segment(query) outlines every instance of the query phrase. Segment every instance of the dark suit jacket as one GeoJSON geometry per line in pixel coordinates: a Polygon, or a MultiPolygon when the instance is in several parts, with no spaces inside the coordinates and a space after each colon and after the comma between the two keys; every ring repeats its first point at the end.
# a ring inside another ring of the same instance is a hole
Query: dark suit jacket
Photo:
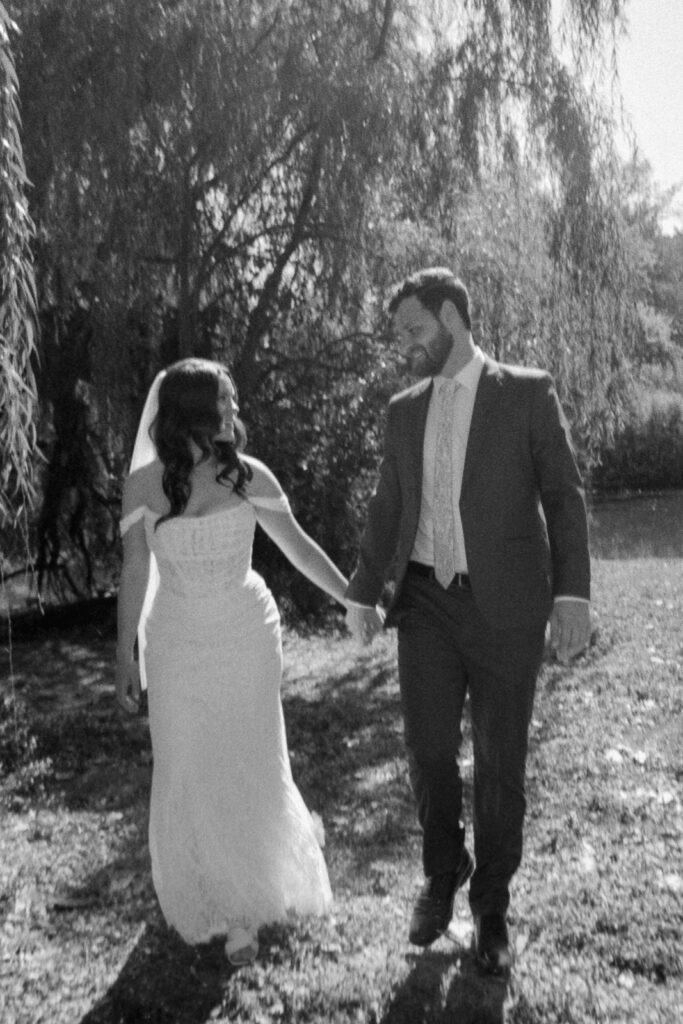
{"type": "MultiPolygon", "coordinates": [[[[548,618],[554,595],[590,597],[590,568],[585,500],[565,418],[550,375],[542,371],[504,366],[486,358],[475,399],[464,467],[460,505],[468,565],[474,599],[488,622],[496,628],[526,628],[548,618]]],[[[386,579],[392,574],[396,584],[387,622],[391,626],[414,541],[420,513],[424,430],[433,383],[429,378],[393,397],[389,405],[384,452],[379,481],[371,501],[357,565],[346,593],[350,599],[373,606],[380,599],[386,579]]]]}

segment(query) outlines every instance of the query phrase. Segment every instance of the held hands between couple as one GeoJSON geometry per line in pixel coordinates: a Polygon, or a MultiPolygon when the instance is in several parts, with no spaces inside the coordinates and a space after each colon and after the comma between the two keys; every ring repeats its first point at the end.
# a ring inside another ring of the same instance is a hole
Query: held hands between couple
{"type": "Polygon", "coordinates": [[[379,606],[373,607],[360,605],[349,602],[347,606],[346,621],[347,626],[357,641],[364,646],[370,644],[377,633],[383,629],[385,616],[384,612],[379,606]]]}

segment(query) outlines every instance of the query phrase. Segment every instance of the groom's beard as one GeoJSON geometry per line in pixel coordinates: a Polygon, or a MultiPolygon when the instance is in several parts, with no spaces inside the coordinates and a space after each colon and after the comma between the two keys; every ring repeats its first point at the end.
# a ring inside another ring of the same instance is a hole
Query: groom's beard
{"type": "Polygon", "coordinates": [[[450,355],[453,344],[453,336],[440,322],[436,334],[428,343],[428,348],[421,345],[412,350],[408,354],[409,369],[412,375],[419,378],[434,377],[441,373],[450,355]]]}

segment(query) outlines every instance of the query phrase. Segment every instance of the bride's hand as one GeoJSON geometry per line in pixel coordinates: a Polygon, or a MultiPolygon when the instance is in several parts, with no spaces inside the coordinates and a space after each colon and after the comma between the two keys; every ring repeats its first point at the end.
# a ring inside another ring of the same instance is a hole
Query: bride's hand
{"type": "Polygon", "coordinates": [[[132,660],[128,662],[118,662],[116,670],[116,697],[119,704],[124,710],[131,714],[135,714],[139,710],[141,690],[139,664],[132,660]]]}
{"type": "Polygon", "coordinates": [[[358,642],[364,646],[370,643],[378,632],[383,628],[384,620],[384,611],[379,607],[360,606],[349,602],[347,606],[347,614],[346,619],[348,627],[358,642]]]}

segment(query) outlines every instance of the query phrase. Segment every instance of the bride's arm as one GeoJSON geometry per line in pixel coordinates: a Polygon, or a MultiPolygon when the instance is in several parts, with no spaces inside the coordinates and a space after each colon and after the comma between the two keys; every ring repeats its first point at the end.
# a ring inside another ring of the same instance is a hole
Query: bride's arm
{"type": "Polygon", "coordinates": [[[123,538],[123,560],[118,593],[117,618],[117,658],[129,661],[133,659],[135,641],[149,578],[150,555],[144,533],[144,521],[140,519],[128,529],[123,538]]]}
{"type": "Polygon", "coordinates": [[[319,545],[303,530],[290,511],[275,511],[260,507],[256,507],[257,520],[267,534],[277,545],[296,569],[304,575],[313,583],[345,607],[346,603],[344,595],[349,582],[319,545]]]}
{"type": "Polygon", "coordinates": [[[277,479],[263,463],[249,456],[247,460],[254,475],[247,488],[247,496],[253,505],[258,523],[298,571],[346,608],[345,593],[348,581],[319,545],[306,533],[293,516],[287,500],[277,479]]]}
{"type": "MultiPolygon", "coordinates": [[[[123,561],[119,585],[117,611],[116,696],[123,709],[133,712],[137,709],[140,695],[139,669],[134,659],[134,646],[148,583],[150,567],[150,554],[145,535],[144,518],[140,516],[126,528],[123,537],[123,561]]],[[[126,481],[122,505],[123,523],[128,515],[132,518],[140,507],[135,486],[126,481]]]]}

